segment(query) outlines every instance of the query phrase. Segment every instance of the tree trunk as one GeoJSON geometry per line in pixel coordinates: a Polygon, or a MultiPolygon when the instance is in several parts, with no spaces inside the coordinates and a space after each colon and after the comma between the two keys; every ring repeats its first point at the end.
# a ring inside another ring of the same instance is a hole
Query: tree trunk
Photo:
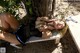
{"type": "Polygon", "coordinates": [[[36,15],[41,17],[42,16],[47,16],[51,18],[53,17],[54,8],[55,0],[32,0],[32,4],[33,10],[34,11],[36,15]]]}

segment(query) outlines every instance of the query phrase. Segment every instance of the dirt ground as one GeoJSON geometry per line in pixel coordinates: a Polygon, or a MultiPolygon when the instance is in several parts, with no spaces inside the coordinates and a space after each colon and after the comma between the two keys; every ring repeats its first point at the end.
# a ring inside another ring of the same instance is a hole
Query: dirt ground
{"type": "Polygon", "coordinates": [[[25,46],[24,46],[22,50],[18,49],[15,48],[11,46],[7,46],[6,49],[7,49],[7,53],[79,53],[74,43],[70,34],[69,33],[68,31],[62,39],[61,39],[60,43],[56,45],[55,43],[54,45],[54,40],[50,41],[40,42],[34,43],[30,43],[25,46]]]}

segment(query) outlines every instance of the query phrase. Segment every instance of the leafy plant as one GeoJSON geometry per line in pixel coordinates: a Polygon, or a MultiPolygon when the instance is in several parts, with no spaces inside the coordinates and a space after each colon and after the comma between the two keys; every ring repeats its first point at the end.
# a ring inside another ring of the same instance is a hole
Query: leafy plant
{"type": "Polygon", "coordinates": [[[19,4],[21,0],[0,0],[0,6],[2,6],[2,9],[0,9],[0,13],[7,12],[8,12],[14,15],[15,17],[15,14],[17,19],[18,17],[18,15],[16,15],[16,9],[17,11],[19,7],[21,7],[19,4]]]}
{"type": "Polygon", "coordinates": [[[28,12],[29,15],[33,15],[32,6],[32,1],[31,0],[27,0],[26,3],[26,5],[28,12]]]}

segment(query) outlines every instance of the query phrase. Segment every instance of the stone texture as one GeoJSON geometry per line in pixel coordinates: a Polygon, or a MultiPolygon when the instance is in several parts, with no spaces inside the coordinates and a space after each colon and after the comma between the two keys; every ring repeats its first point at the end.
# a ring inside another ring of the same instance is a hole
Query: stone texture
{"type": "Polygon", "coordinates": [[[54,12],[54,16],[58,18],[63,18],[69,16],[78,15],[80,12],[80,3],[79,5],[80,2],[64,2],[64,0],[56,0],[56,3],[54,12]]]}

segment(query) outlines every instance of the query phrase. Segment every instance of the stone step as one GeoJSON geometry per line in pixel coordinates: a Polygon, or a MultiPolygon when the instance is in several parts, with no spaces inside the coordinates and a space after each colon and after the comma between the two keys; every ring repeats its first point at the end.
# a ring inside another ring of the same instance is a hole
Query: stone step
{"type": "Polygon", "coordinates": [[[80,53],[80,14],[76,16],[71,16],[66,19],[66,22],[69,27],[69,30],[72,37],[80,53]]]}

